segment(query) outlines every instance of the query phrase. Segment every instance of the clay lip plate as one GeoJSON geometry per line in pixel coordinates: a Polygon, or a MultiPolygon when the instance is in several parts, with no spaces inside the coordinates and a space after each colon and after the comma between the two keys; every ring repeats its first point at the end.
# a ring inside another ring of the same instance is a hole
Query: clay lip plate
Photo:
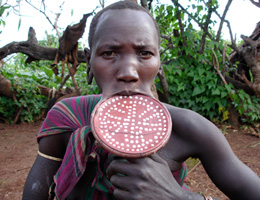
{"type": "Polygon", "coordinates": [[[142,95],[134,95],[132,96],[114,96],[98,103],[93,110],[91,117],[91,124],[93,135],[102,147],[111,153],[122,157],[133,158],[148,156],[159,150],[161,148],[167,143],[170,137],[172,128],[172,121],[169,113],[165,106],[159,101],[150,97],[142,95]]]}

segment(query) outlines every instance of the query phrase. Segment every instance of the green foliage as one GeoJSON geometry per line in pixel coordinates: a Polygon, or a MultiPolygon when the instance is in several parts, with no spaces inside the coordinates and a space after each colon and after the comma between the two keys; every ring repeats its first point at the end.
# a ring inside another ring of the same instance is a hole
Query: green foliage
{"type": "Polygon", "coordinates": [[[260,120],[260,98],[258,98],[255,96],[252,97],[246,93],[242,90],[235,91],[232,86],[226,86],[226,89],[229,91],[230,97],[233,101],[232,102],[233,105],[242,117],[242,121],[252,123],[256,122],[260,120]]]}
{"type": "Polygon", "coordinates": [[[3,116],[4,119],[9,122],[12,122],[20,109],[22,111],[20,115],[20,121],[31,122],[39,115],[46,106],[45,103],[47,98],[41,95],[37,94],[37,84],[43,79],[48,78],[44,74],[39,71],[34,71],[33,73],[29,70],[25,68],[15,67],[12,65],[7,65],[1,70],[2,75],[11,81],[13,87],[12,89],[16,92],[16,96],[17,100],[13,101],[14,100],[4,97],[0,97],[0,116],[3,116]]]}
{"type": "MultiPolygon", "coordinates": [[[[252,123],[260,120],[260,113],[259,98],[251,97],[242,90],[236,91],[232,85],[224,85],[221,79],[214,68],[212,62],[214,57],[212,49],[224,49],[224,41],[216,42],[207,38],[203,54],[199,54],[202,35],[202,30],[197,30],[193,29],[193,25],[190,18],[182,15],[184,30],[183,34],[178,37],[174,37],[171,33],[176,29],[181,35],[176,13],[176,8],[170,5],[171,6],[160,5],[154,10],[154,14],[158,23],[162,35],[167,36],[162,38],[161,52],[165,52],[161,56],[162,62],[166,61],[170,61],[168,65],[163,65],[169,86],[169,103],[176,106],[191,109],[212,120],[222,122],[228,119],[229,115],[228,108],[232,105],[237,109],[242,120],[246,122],[252,123]],[[175,48],[168,48],[172,43],[175,48]],[[187,45],[184,44],[184,38],[185,38],[187,45]]],[[[198,4],[192,4],[193,13],[190,13],[201,23],[205,23],[207,9],[198,4]]],[[[220,67],[220,72],[222,69],[222,65],[221,61],[222,55],[216,50],[214,51],[219,59],[220,67]]],[[[213,9],[217,8],[217,1],[214,1],[213,9]]],[[[216,23],[212,20],[208,26],[212,26],[216,23]]],[[[212,30],[210,33],[214,36],[216,35],[212,30]]],[[[160,86],[157,80],[157,85],[160,90],[160,86]]],[[[229,49],[227,52],[231,52],[229,49]]]]}
{"type": "Polygon", "coordinates": [[[165,70],[169,85],[169,91],[170,95],[169,103],[179,107],[188,108],[193,110],[211,119],[216,118],[219,120],[222,120],[219,114],[219,107],[227,107],[228,103],[228,99],[226,98],[228,94],[225,88],[222,86],[221,81],[218,77],[216,73],[211,70],[212,66],[208,65],[204,63],[199,63],[197,59],[191,60],[190,56],[189,58],[183,56],[185,59],[178,59],[165,66],[165,70]]]}

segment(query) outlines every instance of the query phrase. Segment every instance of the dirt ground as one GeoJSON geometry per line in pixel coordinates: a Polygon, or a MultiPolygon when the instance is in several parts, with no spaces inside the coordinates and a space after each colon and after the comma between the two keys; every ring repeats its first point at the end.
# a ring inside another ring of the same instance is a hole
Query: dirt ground
{"type": "MultiPolygon", "coordinates": [[[[35,137],[40,127],[42,122],[38,122],[33,124],[22,124],[14,125],[0,124],[0,199],[9,200],[16,200],[21,199],[24,183],[27,175],[33,163],[37,153],[37,145],[35,137]]],[[[260,149],[260,139],[251,135],[245,130],[229,128],[227,130],[224,126],[225,130],[224,133],[232,148],[236,155],[255,172],[260,176],[260,159],[259,155],[260,149]]],[[[206,194],[219,199],[228,199],[224,194],[219,191],[207,176],[201,164],[195,160],[189,162],[189,169],[187,181],[186,181],[191,190],[196,192],[206,194]]]]}

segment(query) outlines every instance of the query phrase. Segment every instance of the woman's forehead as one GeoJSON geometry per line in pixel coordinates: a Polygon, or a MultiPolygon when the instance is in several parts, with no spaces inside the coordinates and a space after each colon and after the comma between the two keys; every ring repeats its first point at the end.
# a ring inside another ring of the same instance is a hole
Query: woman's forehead
{"type": "Polygon", "coordinates": [[[150,15],[149,15],[145,12],[142,10],[136,10],[127,8],[125,9],[113,9],[107,10],[100,16],[99,23],[109,18],[117,20],[116,19],[120,20],[125,19],[132,21],[136,18],[135,17],[139,18],[139,20],[147,20],[151,22],[153,21],[150,15]]]}
{"type": "Polygon", "coordinates": [[[139,36],[144,37],[142,38],[147,37],[151,40],[156,40],[157,43],[158,39],[158,35],[157,30],[153,21],[149,15],[143,11],[127,9],[120,9],[115,10],[109,10],[107,11],[101,16],[95,32],[94,38],[93,38],[95,41],[100,40],[106,39],[113,35],[115,38],[117,34],[118,35],[131,35],[133,38],[139,35],[139,36]]]}

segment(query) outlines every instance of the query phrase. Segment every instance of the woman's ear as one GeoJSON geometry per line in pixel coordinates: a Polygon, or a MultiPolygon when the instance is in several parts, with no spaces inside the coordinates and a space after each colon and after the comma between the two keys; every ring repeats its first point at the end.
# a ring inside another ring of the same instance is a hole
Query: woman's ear
{"type": "Polygon", "coordinates": [[[84,50],[86,58],[86,64],[89,65],[90,61],[91,54],[90,49],[86,48],[84,48],[84,50]]]}
{"type": "Polygon", "coordinates": [[[90,60],[91,56],[91,54],[90,49],[86,48],[84,48],[84,50],[86,58],[87,70],[86,68],[87,79],[87,83],[90,84],[92,83],[93,78],[93,74],[91,70],[90,60]]]}

